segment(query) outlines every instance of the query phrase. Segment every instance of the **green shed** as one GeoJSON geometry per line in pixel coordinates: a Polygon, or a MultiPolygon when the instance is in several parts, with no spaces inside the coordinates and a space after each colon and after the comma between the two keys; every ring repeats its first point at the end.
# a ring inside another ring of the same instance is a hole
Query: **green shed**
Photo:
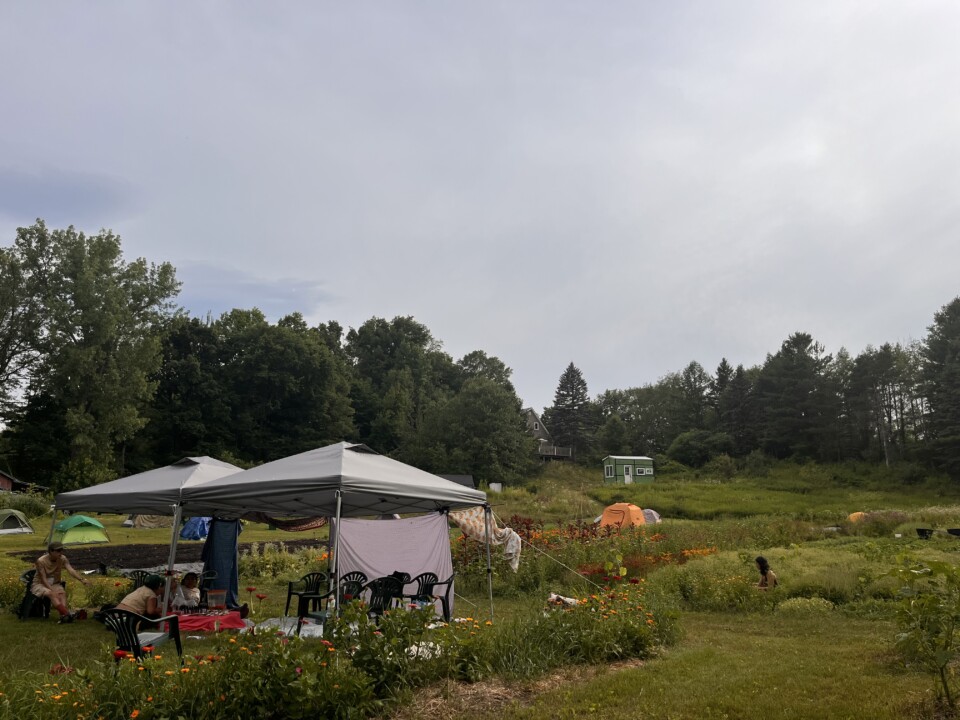
{"type": "Polygon", "coordinates": [[[603,458],[604,478],[605,484],[631,484],[637,482],[654,482],[654,463],[652,458],[645,456],[611,456],[603,458]]]}

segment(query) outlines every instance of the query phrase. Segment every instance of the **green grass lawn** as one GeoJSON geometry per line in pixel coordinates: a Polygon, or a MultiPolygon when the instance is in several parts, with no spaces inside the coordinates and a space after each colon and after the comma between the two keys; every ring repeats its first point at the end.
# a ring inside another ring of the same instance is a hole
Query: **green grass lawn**
{"type": "MultiPolygon", "coordinates": [[[[778,593],[831,598],[848,609],[815,614],[714,612],[721,604],[686,604],[680,620],[685,637],[660,656],[636,666],[585,671],[568,669],[560,686],[543,690],[529,682],[522,702],[473,710],[469,704],[448,700],[449,714],[461,717],[560,718],[602,714],[606,718],[921,718],[932,697],[932,681],[899,665],[892,650],[896,631],[888,611],[853,616],[853,601],[865,598],[886,602],[887,572],[902,552],[925,558],[955,560],[960,552],[960,540],[939,532],[929,543],[917,539],[912,527],[960,528],[960,491],[936,486],[881,486],[874,478],[836,477],[822,468],[779,468],[766,478],[741,478],[722,483],[694,477],[667,479],[651,485],[604,487],[597,472],[558,465],[531,482],[537,492],[517,487],[490,498],[503,521],[515,513],[557,525],[595,517],[606,503],[624,499],[659,510],[667,520],[657,529],[667,536],[660,549],[677,551],[681,547],[716,547],[721,553],[661,571],[663,592],[681,582],[703,594],[716,578],[752,573],[752,557],[761,552],[771,558],[784,583],[778,593]],[[823,531],[856,510],[898,510],[908,519],[893,532],[871,537],[823,531]]],[[[21,622],[4,610],[0,614],[0,682],[21,670],[45,672],[56,663],[78,667],[112,661],[113,638],[100,624],[90,621],[61,626],[53,620],[21,622]]],[[[0,536],[0,574],[14,577],[29,565],[7,553],[24,549],[42,553],[50,518],[35,520],[36,535],[0,536]]],[[[253,585],[268,596],[256,610],[255,619],[282,615],[287,583],[298,574],[281,575],[240,579],[241,601],[249,599],[244,587],[253,585]]],[[[101,516],[114,544],[168,544],[170,529],[136,530],[121,527],[124,516],[101,516]]],[[[544,592],[513,592],[495,598],[495,618],[504,620],[544,605],[544,592]]],[[[277,543],[292,539],[326,539],[326,530],[294,535],[247,523],[241,542],[277,543]]],[[[487,619],[490,605],[483,590],[476,589],[457,603],[456,614],[487,619]]],[[[185,654],[204,654],[214,640],[185,639],[185,654]]],[[[532,571],[535,556],[529,550],[519,572],[532,571]]],[[[549,587],[564,594],[568,587],[549,587]]]]}
{"type": "MultiPolygon", "coordinates": [[[[933,696],[929,678],[902,669],[890,651],[894,627],[890,623],[853,619],[836,612],[812,615],[687,613],[683,615],[684,639],[660,657],[641,666],[601,673],[583,682],[572,681],[520,704],[511,704],[496,713],[507,720],[596,716],[611,720],[618,718],[681,719],[773,718],[790,719],[825,718],[872,718],[877,720],[919,717],[918,707],[933,696]]],[[[489,707],[482,712],[461,714],[467,719],[489,716],[489,707]]]]}

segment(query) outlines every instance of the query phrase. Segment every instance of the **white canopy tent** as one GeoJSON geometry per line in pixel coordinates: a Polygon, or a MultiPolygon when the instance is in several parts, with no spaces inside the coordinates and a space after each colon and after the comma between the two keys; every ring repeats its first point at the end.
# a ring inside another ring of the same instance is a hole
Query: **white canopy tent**
{"type": "MultiPolygon", "coordinates": [[[[178,536],[177,527],[182,516],[242,517],[248,513],[265,512],[288,517],[368,517],[381,515],[425,513],[479,506],[486,508],[488,569],[492,611],[492,575],[489,556],[490,512],[485,493],[452,482],[379,454],[364,445],[341,442],[268,463],[246,471],[210,458],[186,458],[173,465],[84,489],[57,495],[55,509],[109,512],[138,512],[174,515],[174,528],[168,564],[168,575],[174,563],[178,536]]],[[[339,582],[335,534],[333,544],[335,580],[339,582]]]]}
{"type": "Polygon", "coordinates": [[[184,490],[194,485],[241,472],[242,468],[208,457],[187,457],[170,465],[79,490],[57,494],[55,499],[56,509],[64,511],[88,511],[158,515],[174,515],[174,506],[181,504],[184,490]]]}
{"type": "Polygon", "coordinates": [[[166,592],[169,593],[169,580],[174,565],[182,508],[183,492],[193,485],[241,472],[242,468],[206,456],[185,458],[170,465],[86,488],[56,495],[53,518],[55,524],[58,510],[119,513],[135,513],[173,516],[173,527],[170,551],[168,556],[166,592]]]}
{"type": "MultiPolygon", "coordinates": [[[[490,512],[484,492],[465,487],[379,454],[364,445],[342,442],[285,458],[239,473],[193,485],[183,492],[183,510],[190,514],[198,514],[198,509],[220,516],[242,517],[245,513],[257,511],[289,516],[307,516],[322,515],[335,518],[337,525],[342,517],[356,517],[435,512],[483,505],[486,509],[488,572],[492,608],[492,577],[489,560],[490,512]]],[[[334,534],[332,548],[335,585],[339,585],[338,538],[334,534]]]]}

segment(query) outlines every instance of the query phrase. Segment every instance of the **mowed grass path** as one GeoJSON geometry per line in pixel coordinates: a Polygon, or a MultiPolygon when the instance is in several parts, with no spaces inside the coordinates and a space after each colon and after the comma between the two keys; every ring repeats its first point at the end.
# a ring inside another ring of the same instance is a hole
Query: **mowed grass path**
{"type": "Polygon", "coordinates": [[[777,718],[782,719],[843,718],[899,719],[919,716],[920,705],[932,699],[932,684],[926,676],[901,668],[891,650],[895,629],[892,623],[852,619],[837,613],[804,616],[780,614],[750,615],[692,613],[682,616],[686,637],[662,656],[640,667],[604,672],[582,683],[565,684],[562,688],[541,695],[526,705],[504,707],[501,717],[510,719],[575,718],[593,715],[609,720],[618,718],[687,719],[777,718]]]}

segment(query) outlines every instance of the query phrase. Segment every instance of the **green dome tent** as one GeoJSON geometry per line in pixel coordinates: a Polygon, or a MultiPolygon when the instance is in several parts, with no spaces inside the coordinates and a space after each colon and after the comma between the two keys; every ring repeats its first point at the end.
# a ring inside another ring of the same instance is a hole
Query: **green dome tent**
{"type": "Polygon", "coordinates": [[[75,514],[61,521],[54,526],[52,541],[58,541],[66,545],[102,543],[109,542],[109,538],[103,525],[98,521],[85,515],[75,514]]]}
{"type": "Polygon", "coordinates": [[[32,533],[35,532],[24,514],[17,510],[9,508],[0,509],[0,534],[32,533]]]}

